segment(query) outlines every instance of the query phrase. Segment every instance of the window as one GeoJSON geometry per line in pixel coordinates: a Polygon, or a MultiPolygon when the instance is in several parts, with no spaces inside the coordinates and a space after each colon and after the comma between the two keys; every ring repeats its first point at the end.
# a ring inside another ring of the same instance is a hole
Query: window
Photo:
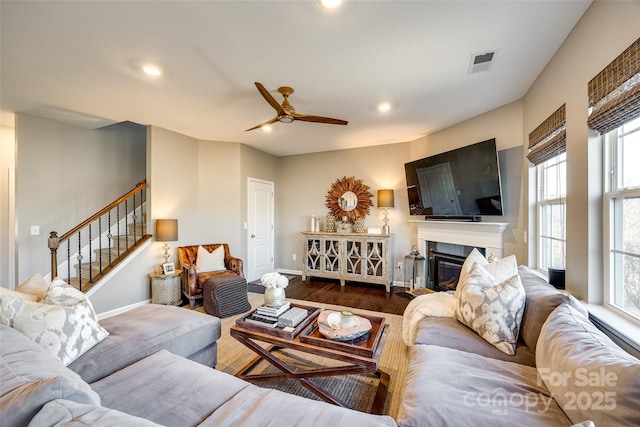
{"type": "Polygon", "coordinates": [[[608,286],[605,293],[605,303],[625,312],[630,315],[640,319],[640,167],[637,162],[640,157],[640,118],[625,124],[605,135],[605,176],[607,180],[605,184],[604,209],[605,227],[605,269],[608,273],[608,286]]]}
{"type": "Polygon", "coordinates": [[[546,271],[550,268],[565,269],[566,225],[566,153],[562,153],[536,166],[538,195],[537,200],[538,224],[538,268],[546,271]]]}

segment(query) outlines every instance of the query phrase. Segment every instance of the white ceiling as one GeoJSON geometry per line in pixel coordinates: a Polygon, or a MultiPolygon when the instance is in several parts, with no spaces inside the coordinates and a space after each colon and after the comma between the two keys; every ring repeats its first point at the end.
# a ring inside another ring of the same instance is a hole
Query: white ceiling
{"type": "Polygon", "coordinates": [[[154,125],[203,140],[239,142],[279,156],[409,141],[522,98],[591,2],[578,0],[561,1],[346,1],[338,10],[324,10],[314,1],[260,1],[22,1],[0,1],[1,29],[0,109],[4,112],[22,112],[92,128],[123,121],[154,125]],[[290,98],[298,113],[333,117],[350,121],[347,126],[297,122],[290,124],[275,123],[271,132],[245,130],[276,115],[254,86],[260,81],[280,101],[278,86],[292,86],[296,91],[290,98]],[[491,70],[475,74],[468,74],[472,54],[496,51],[491,70]],[[142,77],[138,67],[147,60],[157,64],[165,71],[161,79],[142,77]],[[394,108],[385,115],[376,111],[380,101],[389,101],[394,108]]]}

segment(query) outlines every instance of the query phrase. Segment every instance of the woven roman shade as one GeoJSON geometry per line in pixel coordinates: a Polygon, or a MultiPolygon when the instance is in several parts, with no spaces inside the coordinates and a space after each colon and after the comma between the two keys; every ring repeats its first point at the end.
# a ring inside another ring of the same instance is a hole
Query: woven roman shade
{"type": "Polygon", "coordinates": [[[589,106],[591,110],[587,122],[589,127],[604,134],[633,120],[640,117],[640,37],[595,77],[588,84],[589,106]]]}
{"type": "Polygon", "coordinates": [[[537,165],[566,151],[566,104],[564,104],[529,134],[529,153],[527,157],[533,164],[537,165]]]}

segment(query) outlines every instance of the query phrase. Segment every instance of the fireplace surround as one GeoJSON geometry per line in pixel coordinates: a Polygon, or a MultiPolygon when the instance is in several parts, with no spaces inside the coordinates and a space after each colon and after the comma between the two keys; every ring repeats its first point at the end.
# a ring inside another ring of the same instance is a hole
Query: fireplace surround
{"type": "Polygon", "coordinates": [[[427,267],[429,279],[425,285],[437,291],[444,290],[453,290],[457,282],[462,264],[470,251],[476,246],[485,256],[490,257],[503,258],[503,233],[509,223],[481,222],[436,221],[410,220],[417,228],[417,245],[419,250],[428,260],[427,267]]]}

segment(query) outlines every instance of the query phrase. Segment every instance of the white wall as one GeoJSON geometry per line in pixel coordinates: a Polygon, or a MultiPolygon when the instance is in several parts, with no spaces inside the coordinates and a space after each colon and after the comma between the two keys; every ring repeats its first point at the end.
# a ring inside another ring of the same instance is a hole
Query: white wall
{"type": "MultiPolygon", "coordinates": [[[[587,83],[610,62],[640,37],[640,1],[595,1],[590,7],[533,85],[524,98],[523,138],[528,138],[529,133],[560,106],[566,102],[567,128],[567,237],[566,286],[571,293],[591,303],[602,303],[602,203],[601,198],[602,180],[601,169],[602,149],[597,136],[587,128],[587,83]]],[[[522,209],[528,223],[535,213],[531,209],[522,209]]],[[[524,187],[529,187],[529,171],[524,174],[524,187]]],[[[535,252],[534,241],[528,249],[530,258],[535,252]]]]}
{"type": "Polygon", "coordinates": [[[0,286],[5,286],[13,289],[16,285],[16,271],[14,247],[15,243],[15,183],[15,129],[12,127],[0,126],[0,286]]]}
{"type": "Polygon", "coordinates": [[[145,129],[138,125],[128,124],[114,125],[98,130],[80,128],[25,114],[16,114],[16,194],[18,282],[22,282],[36,272],[46,275],[50,272],[50,254],[47,243],[50,230],[61,234],[67,231],[131,189],[146,176],[144,156],[146,144],[145,129]],[[33,225],[40,226],[40,235],[32,236],[29,229],[33,225]]]}

